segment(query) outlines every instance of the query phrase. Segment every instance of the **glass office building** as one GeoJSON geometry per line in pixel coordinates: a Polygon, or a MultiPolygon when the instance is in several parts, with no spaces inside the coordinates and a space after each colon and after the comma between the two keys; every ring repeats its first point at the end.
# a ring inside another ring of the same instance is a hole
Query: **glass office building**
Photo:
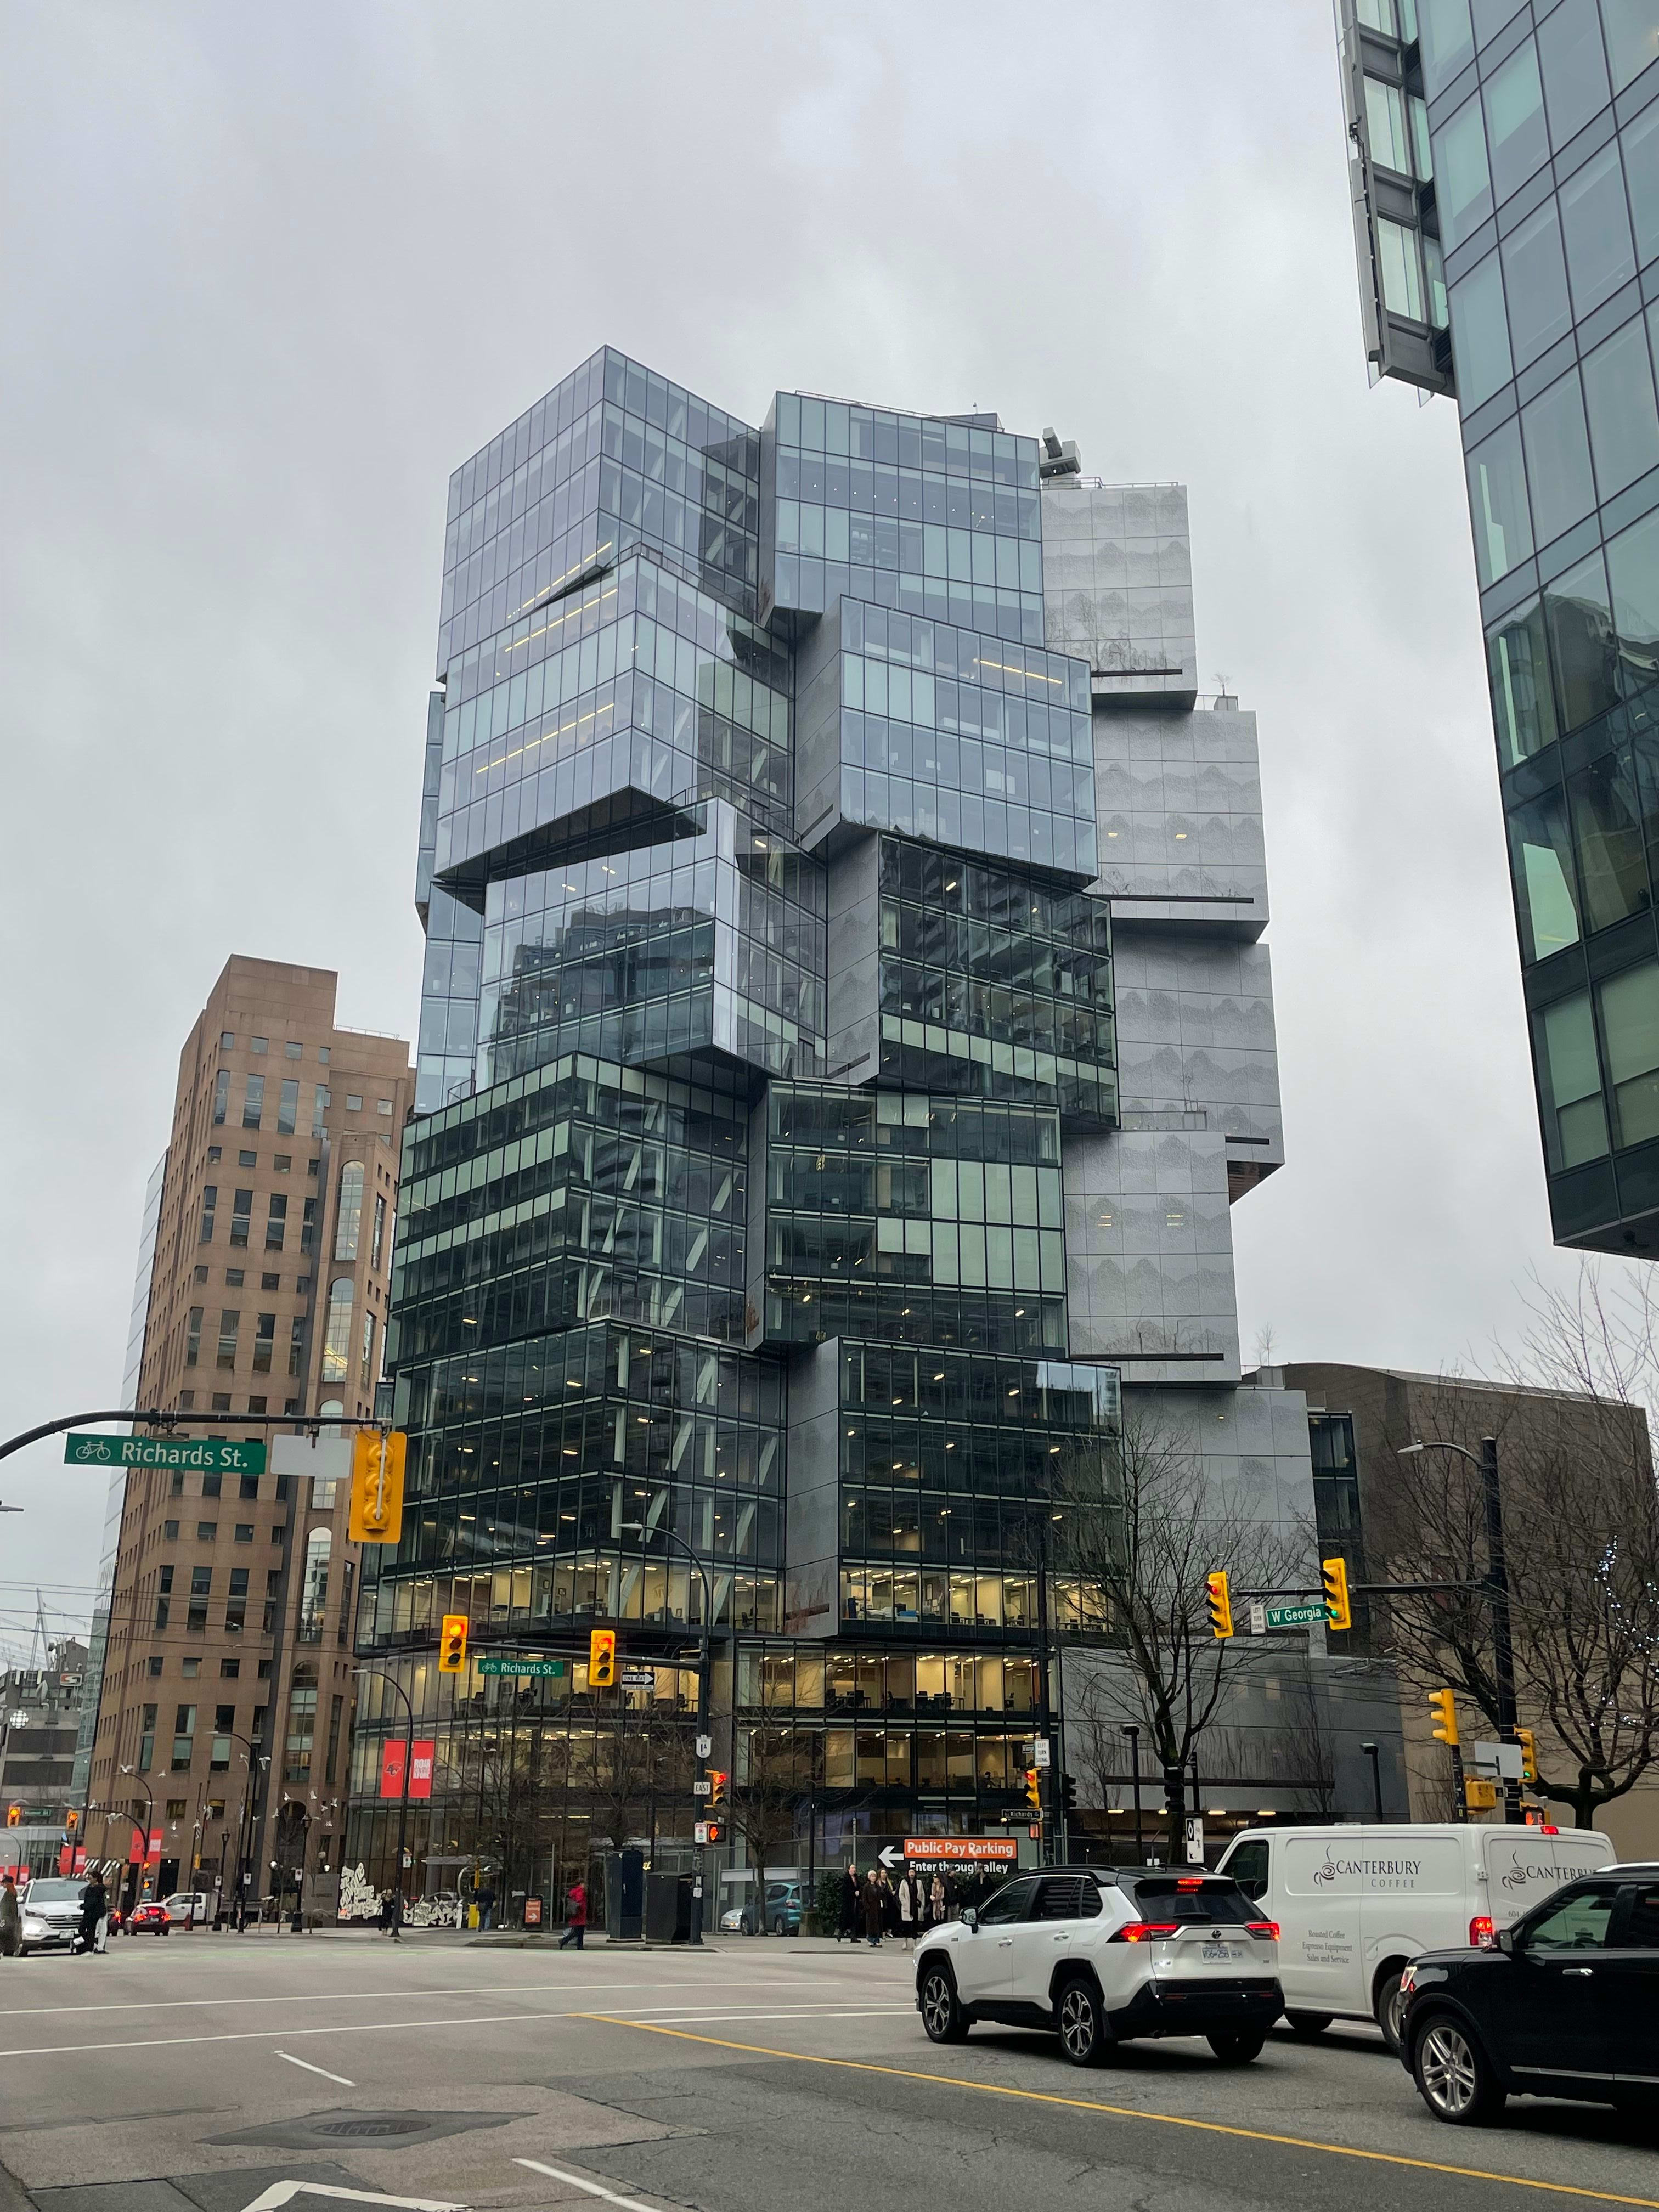
{"type": "MultiPolygon", "coordinates": [[[[1240,1384],[1226,1208],[1280,1159],[1253,725],[1231,700],[1197,702],[1184,492],[1108,489],[990,415],[923,416],[781,392],[754,428],[607,348],[499,435],[453,477],[416,899],[428,933],[416,1119],[408,1133],[386,1360],[410,1455],[402,1543],[365,1565],[358,1648],[397,1674],[435,1750],[434,1797],[412,1813],[428,1888],[475,1855],[567,1868],[623,1833],[684,1840],[692,1805],[686,1727],[700,1632],[713,1632],[737,1789],[786,1789],[824,1856],[859,1834],[991,1827],[1023,1798],[1048,1625],[1085,1641],[1108,1631],[1082,1583],[1048,1567],[1055,1486],[1112,1491],[1123,1385],[1164,1389],[1218,1469],[1276,1465],[1307,1488],[1305,1421],[1273,1424],[1240,1384]],[[562,1650],[569,1663],[542,1678],[434,1672],[438,1621],[459,1611],[489,1650],[562,1650]],[[585,1633],[616,1624],[628,1668],[614,1692],[588,1685],[585,1633]],[[1133,1096],[1122,1097],[1116,976],[1130,975],[1133,1096]]],[[[376,1804],[382,1741],[402,1710],[374,1683],[353,1760],[353,1855],[385,1878],[391,1817],[376,1804]]]]}
{"type": "Polygon", "coordinates": [[[1562,1243],[1618,1253],[1659,1251],[1659,0],[1339,0],[1363,314],[1371,371],[1455,397],[1460,409],[1512,881],[1554,1232],[1562,1243]]]}

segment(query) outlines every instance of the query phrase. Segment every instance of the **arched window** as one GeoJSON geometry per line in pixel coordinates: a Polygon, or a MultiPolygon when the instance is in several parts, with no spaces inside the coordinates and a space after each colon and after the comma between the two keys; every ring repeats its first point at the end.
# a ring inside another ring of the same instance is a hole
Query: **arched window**
{"type": "Polygon", "coordinates": [[[335,1279],[330,1287],[321,1375],[323,1384],[343,1384],[348,1380],[348,1369],[352,1352],[351,1332],[354,1287],[349,1277],[335,1279]]]}
{"type": "Polygon", "coordinates": [[[341,1168],[334,1257],[337,1261],[352,1261],[357,1259],[363,1200],[365,1170],[362,1161],[348,1161],[341,1168]]]}
{"type": "Polygon", "coordinates": [[[326,1527],[312,1529],[307,1540],[299,1634],[302,1641],[316,1641],[321,1638],[327,1601],[331,1534],[326,1527]]]}

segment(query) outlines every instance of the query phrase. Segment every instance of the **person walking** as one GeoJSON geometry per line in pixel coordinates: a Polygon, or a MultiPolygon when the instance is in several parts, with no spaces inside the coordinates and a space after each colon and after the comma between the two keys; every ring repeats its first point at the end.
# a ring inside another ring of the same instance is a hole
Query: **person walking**
{"type": "Polygon", "coordinates": [[[871,1948],[878,1948],[881,1941],[884,1913],[884,1899],[877,1869],[872,1868],[869,1873],[862,1895],[864,1924],[866,1939],[871,1948]]]}
{"type": "Polygon", "coordinates": [[[572,1885],[568,1895],[565,1930],[559,1940],[558,1948],[563,1949],[574,1945],[579,1951],[585,1948],[585,1934],[588,1915],[587,1895],[585,1883],[579,1880],[572,1885]]]}
{"type": "Polygon", "coordinates": [[[77,1955],[87,1955],[97,1951],[101,1956],[106,1941],[108,1898],[101,1879],[95,1872],[83,1891],[81,1902],[82,1917],[77,1955]]]}
{"type": "Polygon", "coordinates": [[[486,1931],[492,1928],[494,1911],[496,1900],[496,1892],[492,1883],[487,1883],[478,1893],[478,1900],[481,1910],[481,1928],[486,1931]]]}
{"type": "Polygon", "coordinates": [[[932,1881],[929,1895],[929,1922],[932,1926],[943,1925],[951,1917],[948,1891],[942,1872],[936,1872],[932,1881]]]}
{"type": "Polygon", "coordinates": [[[0,1958],[17,1955],[21,1947],[21,1916],[15,1881],[9,1874],[0,1884],[0,1958]]]}
{"type": "Polygon", "coordinates": [[[855,1943],[858,1938],[861,1913],[860,1889],[853,1863],[849,1861],[845,1868],[841,1889],[836,1941],[846,1939],[855,1943]]]}

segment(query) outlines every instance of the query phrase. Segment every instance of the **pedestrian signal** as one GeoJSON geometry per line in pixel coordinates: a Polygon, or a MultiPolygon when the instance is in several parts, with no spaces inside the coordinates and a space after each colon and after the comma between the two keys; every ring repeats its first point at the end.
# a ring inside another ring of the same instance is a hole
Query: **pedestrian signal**
{"type": "Polygon", "coordinates": [[[1436,1723],[1432,1732],[1435,1739],[1455,1747],[1461,1744],[1454,1692],[1449,1687],[1443,1687],[1430,1694],[1428,1701],[1431,1715],[1436,1723]]]}
{"type": "Polygon", "coordinates": [[[1343,1632],[1352,1628],[1352,1613],[1346,1562],[1340,1557],[1322,1561],[1328,1629],[1343,1632]]]}
{"type": "Polygon", "coordinates": [[[1207,1607],[1213,1637],[1218,1639],[1230,1638],[1234,1633],[1227,1573],[1222,1570],[1207,1573],[1206,1579],[1207,1607]]]}
{"type": "Polygon", "coordinates": [[[708,1802],[711,1811],[726,1804],[729,1772],[724,1770],[709,1769],[708,1778],[710,1784],[708,1802]]]}
{"type": "Polygon", "coordinates": [[[590,1688],[607,1687],[614,1685],[616,1679],[616,1632],[606,1629],[595,1629],[591,1632],[588,1675],[590,1688]]]}
{"type": "Polygon", "coordinates": [[[1040,1770],[1035,1766],[1024,1771],[1024,1794],[1030,1804],[1034,1808],[1041,1808],[1041,1797],[1040,1770]]]}
{"type": "Polygon", "coordinates": [[[396,1545],[401,1535],[406,1438],[404,1432],[359,1430],[354,1437],[348,1535],[351,1542],[396,1545]]]}
{"type": "Polygon", "coordinates": [[[465,1615],[447,1614],[442,1619],[438,1666],[440,1671],[459,1674],[465,1665],[470,1618],[465,1615]]]}
{"type": "Polygon", "coordinates": [[[72,1808],[66,1813],[65,1824],[69,1832],[73,1833],[78,1826],[79,1812],[72,1808]]]}
{"type": "Polygon", "coordinates": [[[1534,1784],[1537,1779],[1537,1771],[1534,1734],[1531,1729],[1516,1728],[1513,1733],[1522,1753],[1522,1781],[1534,1784]]]}

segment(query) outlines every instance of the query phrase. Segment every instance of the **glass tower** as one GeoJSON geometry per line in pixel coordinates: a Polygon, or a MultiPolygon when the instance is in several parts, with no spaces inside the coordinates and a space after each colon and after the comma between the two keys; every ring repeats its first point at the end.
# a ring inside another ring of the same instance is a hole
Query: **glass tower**
{"type": "MultiPolygon", "coordinates": [[[[1265,1515],[1313,1522],[1305,1417],[1281,1390],[1241,1389],[1227,1207],[1282,1159],[1253,717],[1196,696],[1185,492],[1178,484],[1115,490],[1081,476],[1073,448],[1006,431],[994,415],[922,416],[782,392],[754,428],[606,348],[467,462],[452,478],[416,894],[428,935],[416,1119],[407,1138],[386,1357],[410,1468],[401,1546],[366,1558],[358,1647],[398,1673],[435,1749],[434,1799],[415,1808],[416,1848],[437,1887],[475,1855],[568,1868],[607,1840],[686,1838],[691,1771],[684,1730],[701,1631],[714,1637],[736,1789],[787,1800],[786,1838],[833,1856],[854,1833],[982,1828],[1017,1805],[1045,1698],[1048,1631],[1105,1637],[1080,1584],[1048,1569],[1056,1483],[1111,1485],[1123,1391],[1160,1392],[1218,1482],[1247,1484],[1265,1515]],[[494,1648],[563,1649],[569,1664],[543,1678],[433,1672],[438,1621],[459,1611],[494,1648]],[[617,1624],[627,1669],[614,1698],[587,1684],[584,1629],[617,1624]]],[[[374,1684],[354,1759],[352,1856],[385,1875],[380,1738],[399,1723],[374,1684]]]]}
{"type": "Polygon", "coordinates": [[[1372,370],[1458,399],[1513,887],[1554,1232],[1560,1243],[1613,1252],[1659,1251],[1659,953],[1654,896],[1659,870],[1659,0],[1339,0],[1364,324],[1372,370]]]}

